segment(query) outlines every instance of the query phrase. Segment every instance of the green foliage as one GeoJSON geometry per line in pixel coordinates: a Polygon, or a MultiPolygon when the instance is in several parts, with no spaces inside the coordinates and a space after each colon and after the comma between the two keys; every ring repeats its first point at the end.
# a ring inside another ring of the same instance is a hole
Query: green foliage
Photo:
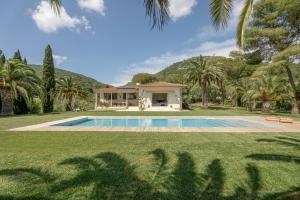
{"type": "Polygon", "coordinates": [[[134,77],[132,78],[132,82],[133,84],[140,83],[142,84],[154,82],[158,81],[158,77],[157,79],[156,75],[151,74],[147,73],[141,73],[134,75],[134,77]]]}
{"type": "Polygon", "coordinates": [[[233,4],[233,0],[211,0],[210,5],[210,12],[212,20],[214,25],[217,29],[226,27],[228,24],[229,18],[232,10],[233,4]]]}
{"type": "Polygon", "coordinates": [[[22,61],[22,59],[21,54],[19,50],[17,50],[14,54],[13,59],[20,61],[22,61]]]}
{"type": "Polygon", "coordinates": [[[7,106],[12,104],[15,98],[15,111],[18,113],[22,113],[26,110],[27,113],[27,107],[30,101],[35,95],[39,93],[40,89],[39,87],[40,83],[40,79],[36,75],[34,70],[20,61],[14,59],[5,63],[4,67],[0,71],[0,75],[3,80],[3,84],[0,85],[0,89],[7,89],[7,95],[11,95],[11,97],[0,96],[2,103],[6,101],[12,102],[10,103],[6,103],[7,106]],[[20,103],[20,105],[17,104],[20,103]]]}
{"type": "Polygon", "coordinates": [[[242,48],[244,47],[244,37],[246,28],[248,24],[249,17],[252,11],[254,0],[245,0],[244,6],[240,15],[239,21],[236,33],[237,37],[237,45],[242,48]]]}
{"type": "Polygon", "coordinates": [[[246,41],[245,50],[256,50],[259,48],[265,60],[271,60],[271,57],[279,51],[281,51],[288,47],[292,44],[299,39],[300,30],[299,26],[300,10],[300,2],[292,0],[259,0],[254,6],[252,17],[250,24],[246,32],[245,37],[246,41]]]}
{"type": "Polygon", "coordinates": [[[71,77],[64,77],[57,82],[56,95],[58,99],[66,102],[66,111],[73,111],[77,98],[78,97],[87,98],[88,95],[85,88],[82,87],[82,83],[80,83],[74,82],[73,78],[71,77]]]}
{"type": "Polygon", "coordinates": [[[53,61],[52,50],[50,46],[51,45],[48,45],[45,50],[45,54],[43,64],[43,77],[42,81],[43,93],[42,102],[43,100],[43,110],[45,113],[52,112],[53,112],[53,103],[55,88],[56,83],[55,78],[54,62],[53,61]]]}
{"type": "Polygon", "coordinates": [[[295,59],[292,59],[297,57],[299,60],[300,56],[300,45],[292,45],[272,57],[273,62],[286,61],[293,60],[295,59]]]}
{"type": "Polygon", "coordinates": [[[6,60],[4,53],[0,50],[0,68],[3,67],[6,60]]]}

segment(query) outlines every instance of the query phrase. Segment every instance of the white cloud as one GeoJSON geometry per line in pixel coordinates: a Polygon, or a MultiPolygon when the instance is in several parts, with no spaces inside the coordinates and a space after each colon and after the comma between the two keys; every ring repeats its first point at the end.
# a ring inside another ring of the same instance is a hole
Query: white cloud
{"type": "Polygon", "coordinates": [[[43,0],[39,4],[35,10],[31,12],[32,18],[35,22],[38,28],[42,31],[48,33],[54,33],[61,29],[67,28],[68,29],[74,30],[78,32],[80,32],[80,30],[79,26],[83,26],[85,30],[91,30],[92,27],[90,25],[88,20],[84,15],[80,18],[75,17],[71,17],[66,11],[64,7],[62,7],[61,6],[60,15],[56,14],[51,7],[51,6],[48,1],[43,0]]]}
{"type": "Polygon", "coordinates": [[[169,3],[169,14],[172,20],[175,21],[179,18],[186,16],[192,13],[193,6],[194,7],[195,7],[197,3],[196,0],[170,0],[169,3]]]}
{"type": "Polygon", "coordinates": [[[53,55],[54,62],[55,66],[61,66],[59,65],[68,59],[66,56],[53,55]]]}
{"type": "Polygon", "coordinates": [[[217,42],[213,41],[205,42],[194,48],[189,49],[185,49],[180,52],[167,52],[159,56],[151,57],[141,62],[133,64],[129,67],[119,73],[115,79],[115,83],[111,83],[116,86],[123,85],[130,81],[133,75],[137,73],[143,72],[152,73],[156,73],[168,66],[176,62],[181,61],[188,58],[201,55],[211,56],[215,55],[216,56],[223,56],[228,57],[230,51],[237,49],[235,39],[231,39],[221,42],[217,42]]]}
{"type": "Polygon", "coordinates": [[[95,11],[99,13],[104,16],[105,14],[105,12],[106,8],[104,4],[104,0],[77,0],[77,3],[80,8],[86,10],[95,11]]]}

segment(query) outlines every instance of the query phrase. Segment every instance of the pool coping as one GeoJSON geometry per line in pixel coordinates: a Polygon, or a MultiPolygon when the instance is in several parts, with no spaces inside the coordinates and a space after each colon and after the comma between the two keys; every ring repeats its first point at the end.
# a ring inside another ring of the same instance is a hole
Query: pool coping
{"type": "Polygon", "coordinates": [[[240,132],[248,132],[246,133],[255,132],[300,132],[300,122],[295,122],[292,124],[286,124],[275,122],[267,122],[264,117],[258,116],[78,116],[80,117],[75,117],[59,120],[44,123],[22,127],[10,129],[7,131],[72,131],[79,131],[120,132],[240,132]],[[69,126],[55,126],[53,125],[68,122],[76,120],[84,119],[85,118],[112,119],[138,119],[153,118],[158,119],[163,118],[184,119],[188,118],[189,119],[238,119],[249,120],[258,122],[262,122],[270,124],[275,124],[276,126],[272,127],[266,126],[268,127],[91,127],[69,126]]]}

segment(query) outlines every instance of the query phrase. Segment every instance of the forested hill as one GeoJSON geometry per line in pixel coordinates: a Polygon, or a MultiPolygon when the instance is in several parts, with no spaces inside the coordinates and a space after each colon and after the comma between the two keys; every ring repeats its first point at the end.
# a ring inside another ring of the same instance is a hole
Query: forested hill
{"type": "MultiPolygon", "coordinates": [[[[223,68],[228,79],[238,79],[242,77],[247,77],[251,75],[255,71],[259,68],[268,65],[264,63],[260,64],[253,64],[257,61],[255,60],[242,61],[238,59],[227,58],[220,56],[203,56],[208,63],[212,63],[217,65],[223,68]]],[[[199,57],[193,57],[188,59],[175,63],[165,68],[159,72],[155,74],[159,80],[164,81],[178,83],[183,83],[184,81],[187,70],[191,65],[191,61],[196,59],[199,57]]],[[[291,69],[296,79],[300,79],[300,64],[291,64],[291,69]]]]}
{"type": "MultiPolygon", "coordinates": [[[[56,79],[59,79],[64,77],[65,76],[72,76],[75,81],[78,82],[83,83],[88,86],[92,88],[97,87],[101,87],[105,85],[105,84],[94,79],[80,74],[65,70],[57,68],[55,68],[55,73],[56,79]]],[[[41,78],[42,76],[43,69],[41,65],[30,65],[36,72],[39,77],[41,78]]]]}
{"type": "MultiPolygon", "coordinates": [[[[165,68],[159,72],[155,74],[159,79],[164,81],[171,82],[182,82],[185,77],[186,71],[191,65],[191,61],[196,59],[199,57],[193,57],[179,62],[177,62],[165,68]]],[[[203,57],[207,62],[211,63],[224,65],[223,66],[224,68],[228,68],[236,66],[242,64],[240,61],[238,61],[228,58],[220,56],[205,56],[203,57]]],[[[253,71],[254,71],[257,66],[258,65],[254,65],[248,70],[253,71]]]]}

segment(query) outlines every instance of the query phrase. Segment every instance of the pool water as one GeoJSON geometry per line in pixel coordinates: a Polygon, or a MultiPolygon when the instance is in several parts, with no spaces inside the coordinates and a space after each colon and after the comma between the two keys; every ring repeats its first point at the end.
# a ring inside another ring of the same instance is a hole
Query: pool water
{"type": "Polygon", "coordinates": [[[223,119],[201,118],[196,119],[182,118],[123,118],[117,119],[115,118],[111,119],[111,118],[85,118],[77,120],[61,123],[53,126],[70,126],[93,127],[269,127],[274,126],[269,123],[249,120],[239,119],[223,119]]]}

